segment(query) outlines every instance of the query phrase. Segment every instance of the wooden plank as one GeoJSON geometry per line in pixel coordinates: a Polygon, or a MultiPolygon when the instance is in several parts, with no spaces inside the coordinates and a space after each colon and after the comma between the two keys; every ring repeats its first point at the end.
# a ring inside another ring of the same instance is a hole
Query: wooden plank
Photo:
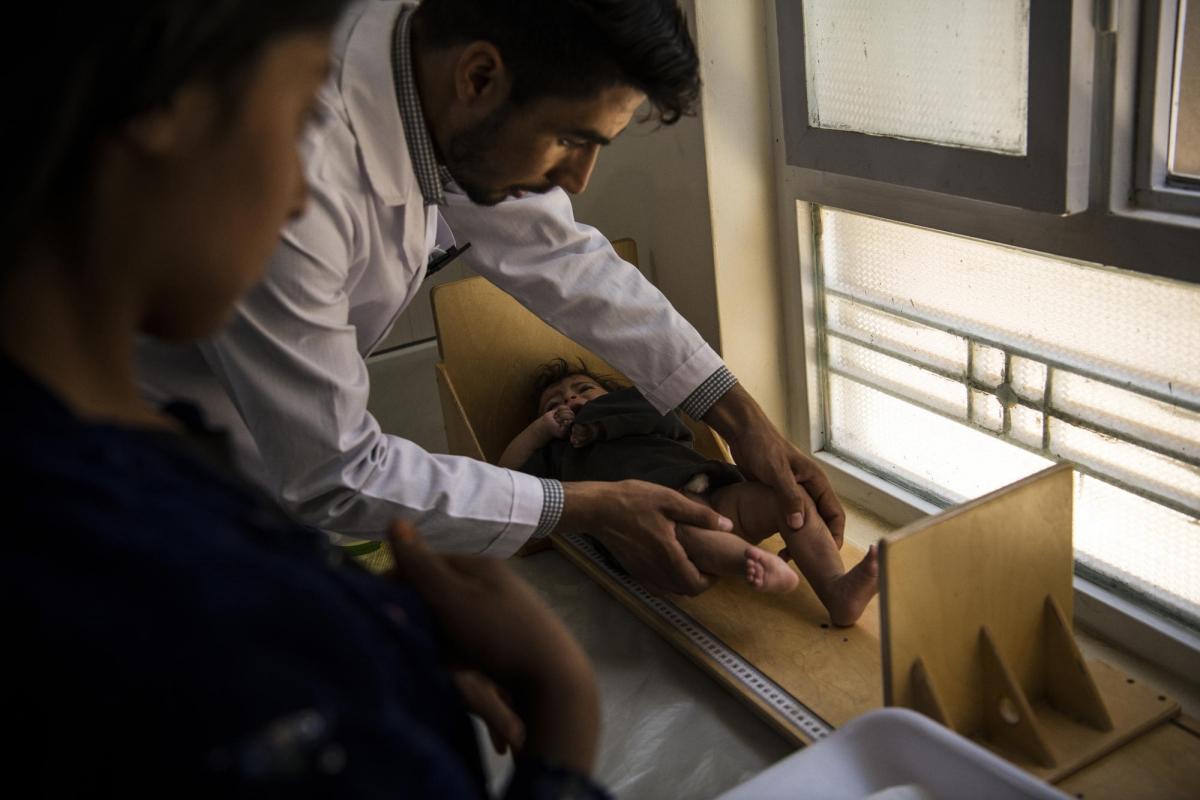
{"type": "Polygon", "coordinates": [[[1017,765],[1046,780],[1057,783],[1147,732],[1162,725],[1179,712],[1179,706],[1175,701],[1142,682],[1129,683],[1126,675],[1101,661],[1093,660],[1087,664],[1098,690],[1104,698],[1113,722],[1111,730],[1097,730],[1055,709],[1044,696],[1033,703],[1034,712],[1060,760],[1054,768],[1043,768],[1010,753],[1002,754],[1017,765]]]}
{"type": "Polygon", "coordinates": [[[1102,695],[1084,659],[1067,620],[1052,598],[1047,598],[1045,608],[1044,631],[1046,698],[1051,706],[1099,731],[1107,732],[1113,730],[1114,724],[1102,695]]]}
{"type": "Polygon", "coordinates": [[[887,703],[913,707],[925,698],[914,695],[910,678],[913,666],[920,658],[958,732],[983,742],[1028,771],[1052,781],[1064,778],[1179,712],[1177,704],[1097,661],[1084,664],[1067,628],[1072,598],[1072,522],[1073,476],[1069,467],[1061,465],[946,513],[919,522],[885,538],[881,546],[884,695],[887,703]],[[990,660],[977,646],[981,627],[988,631],[995,646],[990,660]],[[1007,716],[999,705],[1009,704],[1007,716]]]}
{"type": "MultiPolygon", "coordinates": [[[[1156,784],[1145,769],[1144,786],[1178,787],[1180,775],[1192,776],[1199,761],[1193,749],[1183,760],[1160,764],[1141,751],[1148,739],[1179,751],[1181,739],[1163,736],[1163,728],[1186,735],[1181,728],[1159,722],[1174,711],[1172,702],[1125,691],[1124,677],[1100,664],[1091,666],[1117,728],[1109,734],[1084,728],[1093,739],[1084,743],[1078,723],[1051,708],[1045,700],[1043,626],[1020,624],[1039,611],[1049,595],[1070,620],[1072,607],[1070,522],[1071,474],[1060,467],[891,535],[882,549],[884,589],[896,588],[889,600],[872,602],[855,628],[832,628],[825,611],[805,581],[789,595],[763,595],[728,577],[698,598],[675,598],[678,607],[835,728],[909,689],[911,665],[921,658],[927,681],[960,731],[979,726],[980,711],[970,711],[969,695],[978,695],[977,682],[945,678],[956,673],[946,665],[978,670],[976,642],[980,620],[987,619],[1016,682],[1034,699],[1031,706],[1057,747],[1064,730],[1092,750],[1117,748],[1132,733],[1151,731],[1068,780],[1086,784],[1135,746],[1135,758],[1162,770],[1156,784]],[[936,530],[941,547],[912,545],[927,530],[936,530]],[[905,591],[924,602],[896,615],[905,591]],[[881,638],[881,606],[894,633],[881,638]]],[[[457,427],[450,451],[493,461],[532,416],[529,391],[535,367],[554,357],[582,357],[595,369],[612,371],[606,363],[551,329],[498,289],[478,277],[438,287],[432,295],[442,361],[437,376],[448,427],[457,427]]],[[[808,741],[793,725],[744,687],[674,627],[649,610],[585,557],[555,538],[561,550],[630,609],[796,744],[808,741]]],[[[697,449],[713,457],[728,456],[707,426],[696,425],[697,449]]],[[[1083,766],[1074,747],[1067,747],[1058,774],[1083,766]]],[[[848,543],[841,554],[847,569],[863,557],[862,550],[848,543]]],[[[775,552],[784,545],[777,535],[763,544],[775,552]]],[[[1147,796],[1134,792],[1104,796],[1147,796]]]]}
{"type": "MultiPolygon", "coordinates": [[[[743,656],[836,728],[882,703],[879,640],[878,598],[871,600],[857,625],[846,629],[831,626],[828,613],[802,576],[798,587],[788,594],[770,595],[752,591],[745,583],[733,578],[721,579],[713,588],[699,596],[675,598],[676,604],[701,622],[735,652],[743,656]]],[[[846,570],[859,562],[866,552],[848,541],[840,552],[846,570]]],[[[759,545],[771,553],[783,549],[783,539],[776,534],[759,545]]]]}
{"type": "MultiPolygon", "coordinates": [[[[872,600],[858,625],[851,628],[831,627],[827,613],[804,579],[794,592],[778,596],[751,591],[742,581],[724,577],[699,597],[671,597],[672,602],[707,628],[719,640],[748,661],[835,728],[881,704],[877,601],[872,600]]],[[[795,731],[677,631],[646,610],[619,585],[567,543],[556,538],[556,545],[562,552],[723,685],[763,715],[790,740],[804,743],[795,731]]],[[[860,561],[865,551],[848,542],[841,552],[847,568],[860,561]]],[[[759,545],[774,553],[783,547],[782,539],[776,535],[759,545]]]]}
{"type": "Polygon", "coordinates": [[[751,710],[778,732],[784,738],[797,746],[805,746],[812,743],[812,739],[806,736],[773,708],[755,695],[747,691],[709,656],[694,645],[681,631],[647,608],[609,576],[606,572],[568,543],[556,536],[551,536],[556,548],[569,560],[605,589],[618,601],[723,687],[749,706],[751,710]]]}
{"type": "Polygon", "coordinates": [[[914,701],[914,709],[924,714],[940,724],[953,730],[954,725],[945,709],[945,704],[941,701],[937,690],[924,666],[923,660],[919,658],[914,662],[910,677],[912,694],[914,701]]]}
{"type": "Polygon", "coordinates": [[[635,241],[631,238],[623,238],[610,241],[611,245],[618,256],[623,260],[635,266],[639,265],[638,249],[635,241]]]}
{"type": "Polygon", "coordinates": [[[1186,714],[1182,713],[1173,721],[1181,727],[1200,737],[1200,721],[1186,714]]]}
{"type": "Polygon", "coordinates": [[[982,661],[982,669],[977,689],[982,699],[983,730],[988,743],[1023,756],[1046,768],[1055,768],[1059,762],[1026,695],[1017,682],[1014,674],[996,645],[986,623],[980,632],[979,639],[982,661]]]}
{"type": "Polygon", "coordinates": [[[443,367],[457,393],[465,418],[469,420],[485,460],[494,464],[507,445],[533,418],[536,410],[533,395],[534,377],[539,366],[554,357],[583,358],[590,367],[601,372],[612,372],[612,367],[543,322],[502,291],[482,278],[477,277],[436,286],[431,293],[443,367]]]}
{"type": "Polygon", "coordinates": [[[1070,795],[1085,800],[1195,800],[1200,794],[1200,737],[1171,722],[1160,725],[1105,757],[1057,784],[1058,788],[1070,795]]]}
{"type": "Polygon", "coordinates": [[[884,693],[887,704],[913,707],[909,679],[913,662],[920,657],[960,733],[970,734],[983,728],[983,711],[979,689],[978,631],[985,621],[1027,698],[1042,696],[1040,631],[1045,598],[1052,595],[1069,620],[1071,616],[1073,560],[1071,520],[1074,481],[1069,467],[1056,467],[972,502],[918,522],[884,538],[880,546],[883,629],[884,693]]]}
{"type": "Polygon", "coordinates": [[[483,460],[483,452],[465,412],[452,381],[443,364],[439,363],[434,366],[441,403],[448,450],[451,453],[483,460]]]}
{"type": "MultiPolygon", "coordinates": [[[[439,385],[446,379],[453,386],[457,401],[442,394],[443,414],[468,419],[483,459],[494,464],[509,442],[533,419],[535,409],[532,391],[538,367],[554,358],[562,357],[573,363],[581,358],[588,367],[628,385],[628,380],[603,359],[559,333],[498,288],[479,276],[434,287],[431,296],[441,358],[439,385]]],[[[695,437],[696,450],[710,458],[728,460],[728,450],[708,426],[685,418],[695,437]]],[[[451,453],[481,457],[473,450],[458,451],[451,446],[451,453]]]]}

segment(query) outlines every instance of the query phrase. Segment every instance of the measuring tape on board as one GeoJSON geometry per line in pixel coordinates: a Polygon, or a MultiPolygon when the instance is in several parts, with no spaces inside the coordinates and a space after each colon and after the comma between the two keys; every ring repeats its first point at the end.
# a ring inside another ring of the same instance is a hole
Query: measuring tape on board
{"type": "Polygon", "coordinates": [[[729,648],[701,624],[669,601],[651,594],[627,573],[617,568],[608,556],[595,546],[591,540],[580,534],[568,533],[560,536],[622,588],[628,595],[684,636],[709,659],[740,684],[746,691],[771,708],[806,739],[814,741],[824,738],[833,732],[833,727],[776,683],[729,648]]]}

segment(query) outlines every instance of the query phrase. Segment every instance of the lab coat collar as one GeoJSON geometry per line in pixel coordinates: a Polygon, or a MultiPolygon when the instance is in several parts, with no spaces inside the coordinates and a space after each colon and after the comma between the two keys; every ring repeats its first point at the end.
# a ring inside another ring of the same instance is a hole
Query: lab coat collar
{"type": "Polygon", "coordinates": [[[391,0],[374,0],[365,4],[363,12],[350,34],[344,59],[341,81],[341,90],[362,156],[366,172],[375,193],[388,206],[397,206],[415,201],[421,207],[420,192],[415,178],[396,98],[391,62],[392,36],[396,19],[402,8],[416,4],[391,0]]]}

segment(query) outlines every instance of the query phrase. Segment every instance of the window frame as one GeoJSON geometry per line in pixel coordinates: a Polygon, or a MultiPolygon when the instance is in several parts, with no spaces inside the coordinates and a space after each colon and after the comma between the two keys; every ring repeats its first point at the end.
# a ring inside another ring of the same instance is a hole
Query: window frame
{"type": "Polygon", "coordinates": [[[802,0],[777,0],[780,70],[798,89],[782,96],[787,161],[790,165],[1046,212],[1075,213],[1087,208],[1091,88],[1090,0],[1063,2],[1030,2],[1028,90],[1028,118],[1054,117],[1055,124],[1028,128],[1026,156],[1008,155],[969,148],[810,126],[802,0]],[[1053,45],[1068,37],[1074,45],[1067,50],[1053,45]]]}
{"type": "MultiPolygon", "coordinates": [[[[1145,8],[1134,0],[1086,3],[1095,87],[1086,115],[1093,134],[1088,159],[1088,209],[1064,216],[929,191],[791,163],[785,131],[785,86],[796,86],[781,69],[779,10],[799,0],[768,0],[768,51],[775,132],[776,207],[783,307],[802,311],[783,314],[785,343],[789,356],[786,380],[790,399],[789,434],[807,448],[826,471],[838,495],[900,527],[942,508],[825,450],[824,389],[816,332],[819,320],[818,253],[812,206],[826,205],[899,222],[1199,284],[1200,264],[1192,254],[1200,252],[1200,218],[1137,207],[1131,201],[1135,141],[1132,123],[1137,114],[1139,21],[1145,8]]],[[[1195,664],[1200,652],[1200,633],[1149,612],[1099,582],[1076,575],[1076,621],[1178,672],[1195,664]]]]}
{"type": "MultiPolygon", "coordinates": [[[[1177,45],[1178,5],[1170,0],[1144,0],[1141,10],[1139,38],[1139,69],[1133,181],[1131,201],[1135,207],[1183,214],[1200,215],[1200,187],[1195,182],[1175,179],[1169,174],[1168,160],[1175,75],[1175,50],[1177,45]]],[[[1192,13],[1200,13],[1200,4],[1193,1],[1192,13]]]]}

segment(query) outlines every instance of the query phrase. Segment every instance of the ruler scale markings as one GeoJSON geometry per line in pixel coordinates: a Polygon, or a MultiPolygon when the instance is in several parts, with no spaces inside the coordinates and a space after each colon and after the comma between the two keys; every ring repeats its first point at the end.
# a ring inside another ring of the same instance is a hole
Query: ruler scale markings
{"type": "Polygon", "coordinates": [[[780,714],[813,741],[826,737],[834,730],[831,726],[771,679],[744,660],[699,623],[672,603],[651,594],[628,574],[614,569],[605,556],[582,535],[572,533],[561,536],[642,603],[681,632],[749,691],[780,714]]]}

